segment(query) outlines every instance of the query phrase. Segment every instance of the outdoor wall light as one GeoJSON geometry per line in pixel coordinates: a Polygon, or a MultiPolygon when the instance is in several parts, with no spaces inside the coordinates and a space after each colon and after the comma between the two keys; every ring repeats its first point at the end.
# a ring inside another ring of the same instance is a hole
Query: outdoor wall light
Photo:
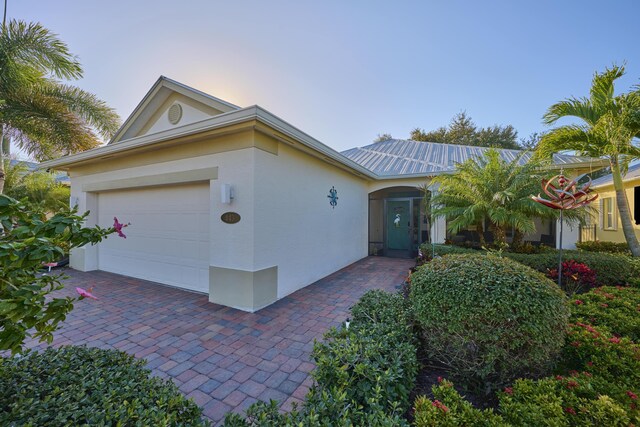
{"type": "Polygon", "coordinates": [[[231,202],[235,197],[235,192],[233,187],[229,184],[222,184],[221,187],[221,203],[224,204],[231,204],[231,202]]]}

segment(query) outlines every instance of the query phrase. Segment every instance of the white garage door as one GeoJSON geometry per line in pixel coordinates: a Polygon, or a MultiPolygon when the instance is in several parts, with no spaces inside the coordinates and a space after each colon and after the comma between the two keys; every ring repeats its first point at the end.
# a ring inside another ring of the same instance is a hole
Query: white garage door
{"type": "Polygon", "coordinates": [[[123,230],[127,237],[126,239],[113,235],[98,245],[98,266],[100,270],[116,273],[201,292],[209,293],[209,185],[207,184],[167,186],[98,193],[98,221],[100,226],[109,227],[113,225],[113,218],[117,217],[120,222],[132,224],[123,230]]]}

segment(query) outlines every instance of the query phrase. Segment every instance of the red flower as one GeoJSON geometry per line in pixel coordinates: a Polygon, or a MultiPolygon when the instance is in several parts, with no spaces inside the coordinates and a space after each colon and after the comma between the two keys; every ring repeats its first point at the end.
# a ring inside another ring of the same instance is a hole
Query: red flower
{"type": "Polygon", "coordinates": [[[583,375],[587,376],[588,377],[592,377],[592,374],[586,371],[582,373],[584,374],[583,375]]]}
{"type": "Polygon", "coordinates": [[[554,378],[559,381],[563,380],[563,376],[559,375],[558,375],[554,378]]]}
{"type": "Polygon", "coordinates": [[[439,409],[440,409],[445,413],[449,411],[449,408],[442,403],[438,400],[435,400],[432,404],[439,409]]]}
{"type": "Polygon", "coordinates": [[[572,376],[577,376],[579,374],[578,371],[574,370],[570,370],[569,373],[572,376]]]}
{"type": "Polygon", "coordinates": [[[580,385],[575,381],[571,380],[567,382],[566,387],[569,389],[577,388],[580,385]]]}
{"type": "Polygon", "coordinates": [[[505,393],[509,395],[512,395],[513,393],[513,389],[510,387],[506,387],[504,390],[505,393]]]}
{"type": "Polygon", "coordinates": [[[573,302],[577,305],[581,305],[585,303],[581,300],[575,300],[575,302],[573,302]]]}
{"type": "Polygon", "coordinates": [[[576,415],[576,411],[572,408],[571,407],[567,407],[566,409],[565,407],[565,411],[568,413],[573,414],[571,415],[576,415]]]}
{"type": "Polygon", "coordinates": [[[581,342],[575,341],[570,344],[575,347],[580,347],[581,344],[579,343],[581,342]]]}
{"type": "Polygon", "coordinates": [[[617,344],[621,342],[621,339],[619,337],[615,337],[615,336],[611,338],[608,340],[612,343],[617,344]]]}
{"type": "Polygon", "coordinates": [[[601,302],[600,307],[607,308],[608,308],[608,304],[604,303],[602,303],[601,302]]]}
{"type": "Polygon", "coordinates": [[[442,383],[443,382],[443,378],[440,376],[438,376],[437,379],[438,383],[442,383]]]}
{"type": "Polygon", "coordinates": [[[636,400],[638,398],[636,394],[630,391],[627,391],[626,393],[632,400],[636,400]]]}
{"type": "Polygon", "coordinates": [[[589,365],[590,367],[593,366],[593,363],[594,362],[590,361],[586,363],[588,367],[589,365]]]}

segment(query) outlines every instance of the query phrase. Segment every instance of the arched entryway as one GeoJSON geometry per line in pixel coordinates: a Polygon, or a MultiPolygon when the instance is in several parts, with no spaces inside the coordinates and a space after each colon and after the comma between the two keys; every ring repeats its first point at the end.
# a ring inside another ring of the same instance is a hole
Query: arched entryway
{"type": "MultiPolygon", "coordinates": [[[[369,254],[396,257],[415,257],[421,243],[430,242],[432,227],[425,197],[425,192],[415,187],[405,186],[398,186],[378,190],[369,194],[369,254]]],[[[427,190],[427,195],[431,194],[427,190]]]]}

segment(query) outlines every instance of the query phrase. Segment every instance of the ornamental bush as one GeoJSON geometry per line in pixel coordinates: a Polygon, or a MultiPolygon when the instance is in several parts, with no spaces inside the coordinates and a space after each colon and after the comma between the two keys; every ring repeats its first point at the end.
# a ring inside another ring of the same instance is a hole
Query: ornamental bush
{"type": "MultiPolygon", "coordinates": [[[[567,260],[571,259],[578,263],[584,264],[596,272],[597,277],[596,286],[611,285],[609,286],[622,285],[630,283],[635,283],[640,275],[640,261],[634,259],[623,255],[615,254],[591,252],[586,252],[569,250],[564,252],[563,258],[567,260]]],[[[546,274],[550,270],[558,268],[558,255],[557,251],[553,251],[536,254],[503,253],[503,256],[514,260],[546,274]]]]}
{"type": "Polygon", "coordinates": [[[424,352],[431,361],[444,365],[465,385],[481,393],[489,394],[520,377],[540,376],[550,371],[563,344],[569,314],[564,293],[555,284],[538,272],[508,259],[481,255],[450,255],[434,260],[418,269],[412,276],[410,299],[414,316],[420,331],[424,352]]]}
{"type": "Polygon", "coordinates": [[[150,376],[150,371],[144,368],[146,362],[120,351],[81,347],[63,347],[58,349],[49,348],[42,352],[30,352],[22,357],[0,358],[0,425],[64,426],[97,425],[121,425],[156,426],[163,425],[200,426],[208,424],[201,420],[201,410],[190,400],[186,399],[172,382],[150,376]]]}
{"type": "Polygon", "coordinates": [[[603,241],[588,241],[586,242],[577,242],[576,246],[579,250],[591,252],[613,253],[618,254],[631,255],[631,253],[627,242],[619,243],[603,241]]]}
{"type": "MultiPolygon", "coordinates": [[[[570,259],[562,263],[562,277],[561,282],[563,290],[570,296],[576,293],[581,293],[586,292],[593,288],[597,282],[596,272],[588,267],[588,266],[570,259]]],[[[549,270],[548,275],[553,281],[557,283],[558,277],[558,268],[549,270]]]]}
{"type": "Polygon", "coordinates": [[[577,296],[573,299],[571,306],[572,316],[577,321],[604,328],[615,335],[627,337],[640,344],[640,289],[632,287],[600,287],[588,293],[577,296]]]}

